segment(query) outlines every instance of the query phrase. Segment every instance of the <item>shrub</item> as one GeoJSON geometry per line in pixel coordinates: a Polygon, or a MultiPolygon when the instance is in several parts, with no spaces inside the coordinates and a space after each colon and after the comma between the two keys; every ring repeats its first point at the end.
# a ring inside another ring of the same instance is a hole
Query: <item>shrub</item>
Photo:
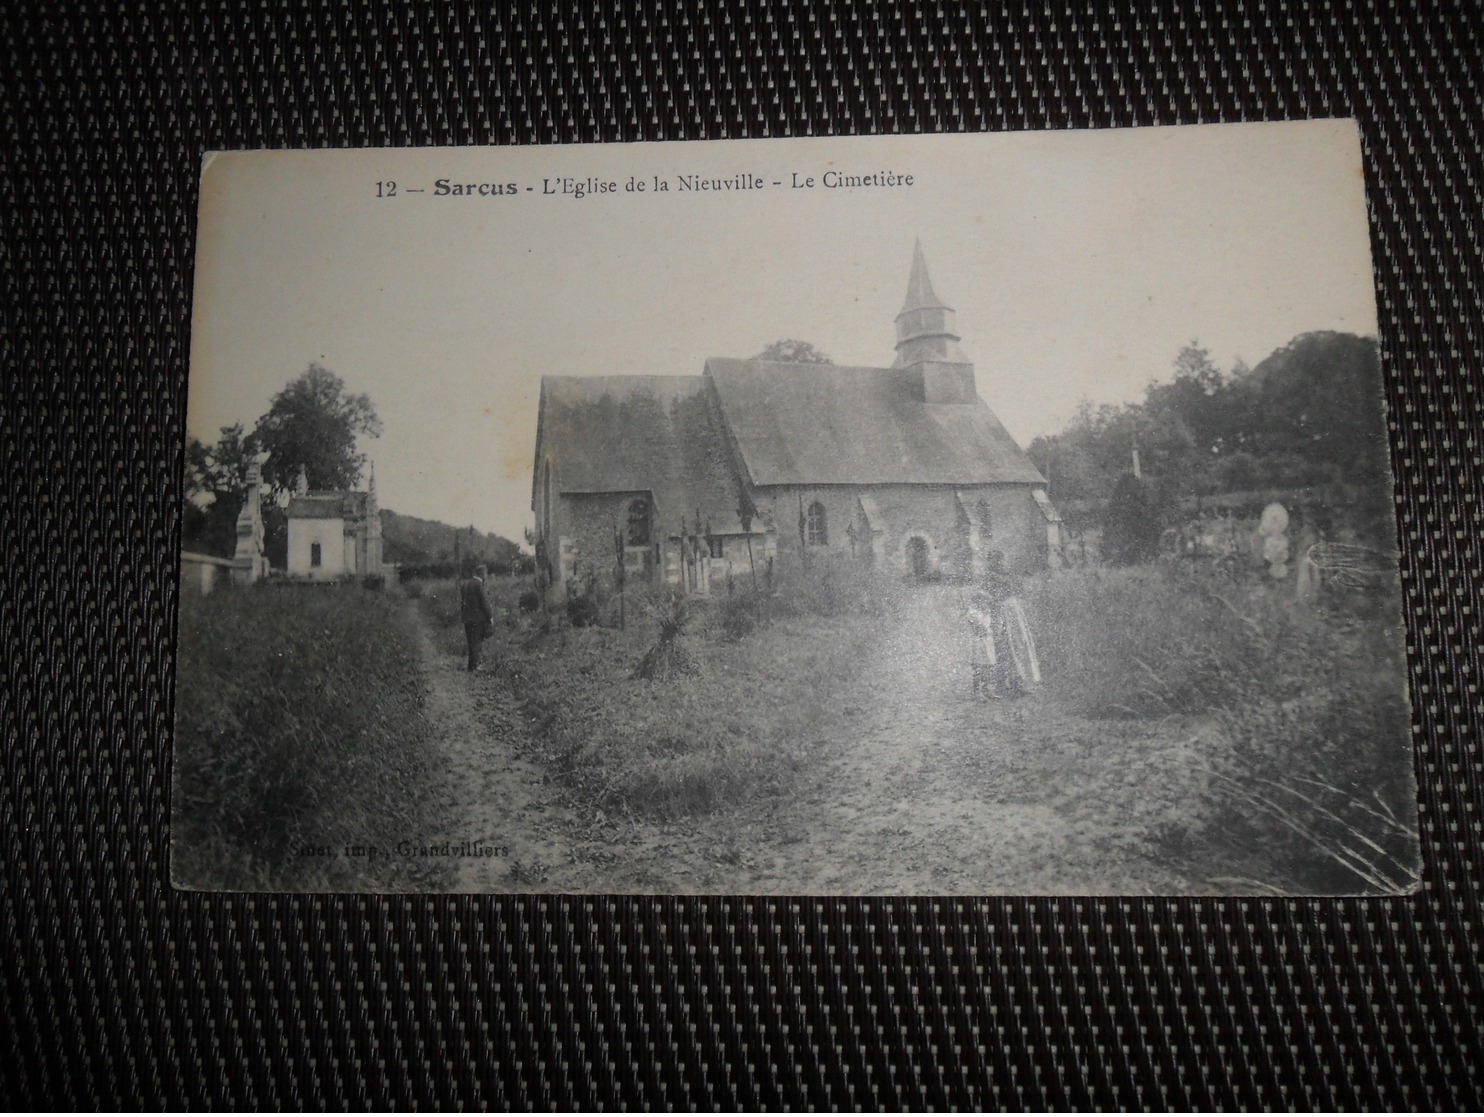
{"type": "Polygon", "coordinates": [[[534,613],[539,611],[541,607],[541,596],[535,589],[529,589],[521,593],[518,600],[519,609],[523,613],[534,613]]]}
{"type": "Polygon", "coordinates": [[[1028,611],[1049,686],[1064,706],[1090,717],[1137,717],[1194,713],[1239,703],[1258,695],[1289,694],[1300,686],[1305,664],[1329,656],[1321,619],[1293,608],[1293,602],[1258,586],[1244,586],[1162,566],[1067,573],[1034,585],[1027,595],[1028,611]]]}
{"type": "Polygon", "coordinates": [[[1117,481],[1109,501],[1102,540],[1102,552],[1104,560],[1117,566],[1147,561],[1155,556],[1158,550],[1161,528],[1161,517],[1154,497],[1146,483],[1132,474],[1123,474],[1117,481]]]}
{"type": "Polygon", "coordinates": [[[1419,878],[1415,792],[1407,750],[1409,718],[1397,675],[1387,679],[1329,681],[1303,697],[1283,702],[1264,700],[1244,709],[1219,711],[1220,746],[1208,756],[1214,828],[1235,842],[1264,850],[1276,870],[1298,883],[1298,891],[1399,891],[1414,886],[1419,878]]]}
{"type": "Polygon", "coordinates": [[[591,593],[568,597],[566,603],[566,611],[569,622],[574,628],[595,626],[599,623],[600,611],[599,605],[595,597],[591,593]]]}
{"type": "Polygon", "coordinates": [[[747,592],[733,595],[721,601],[717,613],[717,619],[720,633],[724,639],[734,641],[742,639],[749,635],[763,623],[766,615],[767,599],[760,593],[747,592]]]}
{"type": "Polygon", "coordinates": [[[679,642],[690,619],[688,603],[684,596],[678,593],[671,596],[666,604],[653,612],[658,624],[658,634],[655,644],[643,655],[632,673],[636,679],[653,680],[667,680],[698,673],[699,668],[694,658],[679,642]]]}

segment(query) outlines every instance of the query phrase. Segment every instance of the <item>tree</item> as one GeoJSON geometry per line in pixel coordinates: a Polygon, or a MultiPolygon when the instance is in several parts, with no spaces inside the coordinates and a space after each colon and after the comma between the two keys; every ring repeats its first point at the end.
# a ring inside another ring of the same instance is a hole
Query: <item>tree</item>
{"type": "Polygon", "coordinates": [[[782,339],[772,343],[763,349],[754,359],[773,362],[824,365],[830,365],[834,363],[830,357],[808,342],[794,339],[782,339]]]}
{"type": "Polygon", "coordinates": [[[236,545],[236,523],[245,490],[247,466],[259,450],[256,435],[246,432],[241,422],[221,428],[218,442],[212,446],[192,437],[188,440],[185,465],[185,501],[182,530],[183,545],[219,556],[232,556],[236,545]]]}
{"type": "Polygon", "coordinates": [[[1200,345],[1198,340],[1193,340],[1179,351],[1174,364],[1174,378],[1177,382],[1185,381],[1200,389],[1206,395],[1213,395],[1224,385],[1224,378],[1220,370],[1211,359],[1209,351],[1200,345]]]}
{"type": "Polygon", "coordinates": [[[259,445],[271,455],[264,467],[264,484],[276,498],[292,490],[301,470],[315,489],[353,489],[359,485],[367,456],[358,452],[357,441],[361,435],[378,438],[383,427],[367,394],[348,394],[340,377],[314,362],[274,397],[267,413],[259,420],[255,432],[259,445]]]}
{"type": "Polygon", "coordinates": [[[1386,436],[1382,418],[1384,393],[1378,347],[1373,339],[1326,331],[1300,335],[1262,361],[1253,371],[1252,378],[1260,384],[1265,451],[1297,453],[1318,467],[1329,466],[1351,479],[1385,485],[1387,464],[1386,436]]]}

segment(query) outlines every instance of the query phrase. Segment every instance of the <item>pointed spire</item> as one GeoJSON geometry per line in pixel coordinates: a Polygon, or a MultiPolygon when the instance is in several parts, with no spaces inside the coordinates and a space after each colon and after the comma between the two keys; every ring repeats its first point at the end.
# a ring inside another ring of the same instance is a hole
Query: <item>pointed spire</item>
{"type": "Polygon", "coordinates": [[[936,294],[932,286],[920,238],[915,241],[913,259],[907,292],[900,315],[914,310],[929,309],[952,310],[936,294]]]}
{"type": "Polygon", "coordinates": [[[971,403],[976,399],[972,364],[958,346],[959,336],[954,332],[953,310],[939,299],[931,283],[920,239],[914,245],[913,261],[904,307],[895,318],[896,342],[895,368],[916,368],[920,371],[922,398],[925,403],[971,403]]]}
{"type": "Polygon", "coordinates": [[[370,464],[369,480],[368,485],[368,493],[374,496],[376,493],[376,484],[375,465],[373,460],[370,464]]]}
{"type": "Polygon", "coordinates": [[[932,287],[920,239],[915,243],[908,289],[903,308],[895,318],[897,338],[897,367],[904,367],[926,359],[966,362],[967,358],[957,349],[958,336],[953,330],[953,309],[939,299],[932,287]]]}

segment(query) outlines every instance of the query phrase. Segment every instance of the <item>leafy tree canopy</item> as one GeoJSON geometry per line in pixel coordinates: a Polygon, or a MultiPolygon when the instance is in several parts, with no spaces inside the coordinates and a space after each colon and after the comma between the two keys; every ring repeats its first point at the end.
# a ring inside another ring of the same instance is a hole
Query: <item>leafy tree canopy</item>
{"type": "Polygon", "coordinates": [[[1343,481],[1362,488],[1383,487],[1386,465],[1379,356],[1375,340],[1332,331],[1302,334],[1252,368],[1239,360],[1228,373],[1218,369],[1207,350],[1194,340],[1176,355],[1169,379],[1150,383],[1141,402],[1119,406],[1084,403],[1071,423],[1059,435],[1034,439],[1027,451],[1049,480],[1053,498],[1067,505],[1109,506],[1120,477],[1130,470],[1136,439],[1143,472],[1162,500],[1270,488],[1289,488],[1343,481]]]}
{"type": "Polygon", "coordinates": [[[773,362],[830,365],[834,363],[830,357],[809,342],[793,339],[782,339],[772,343],[763,349],[754,359],[773,362]]]}
{"type": "Polygon", "coordinates": [[[357,451],[358,436],[379,437],[383,427],[367,394],[348,394],[341,378],[318,364],[312,364],[273,398],[269,411],[260,419],[254,432],[261,447],[271,455],[264,467],[264,483],[278,495],[292,490],[301,471],[314,489],[352,489],[359,485],[367,457],[357,451]]]}

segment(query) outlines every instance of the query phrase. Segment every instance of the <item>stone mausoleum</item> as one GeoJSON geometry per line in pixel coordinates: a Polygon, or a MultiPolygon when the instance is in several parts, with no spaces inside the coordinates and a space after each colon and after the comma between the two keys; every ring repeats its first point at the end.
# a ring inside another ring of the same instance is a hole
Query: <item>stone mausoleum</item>
{"type": "Polygon", "coordinates": [[[532,500],[537,536],[553,587],[559,592],[581,577],[611,582],[621,550],[627,582],[657,581],[704,594],[727,576],[745,577],[750,565],[798,563],[804,553],[847,557],[914,578],[980,576],[991,551],[1002,552],[1010,569],[1030,572],[1058,561],[1061,519],[1046,497],[1046,481],[976,391],[974,366],[960,349],[951,309],[935,294],[920,244],[914,254],[905,302],[896,318],[896,358],[889,367],[858,367],[710,358],[699,376],[543,377],[540,397],[532,500]]]}
{"type": "Polygon", "coordinates": [[[384,573],[382,554],[382,535],[373,466],[367,490],[309,490],[303,480],[291,497],[287,509],[287,572],[289,576],[316,581],[331,581],[380,576],[384,573]]]}

